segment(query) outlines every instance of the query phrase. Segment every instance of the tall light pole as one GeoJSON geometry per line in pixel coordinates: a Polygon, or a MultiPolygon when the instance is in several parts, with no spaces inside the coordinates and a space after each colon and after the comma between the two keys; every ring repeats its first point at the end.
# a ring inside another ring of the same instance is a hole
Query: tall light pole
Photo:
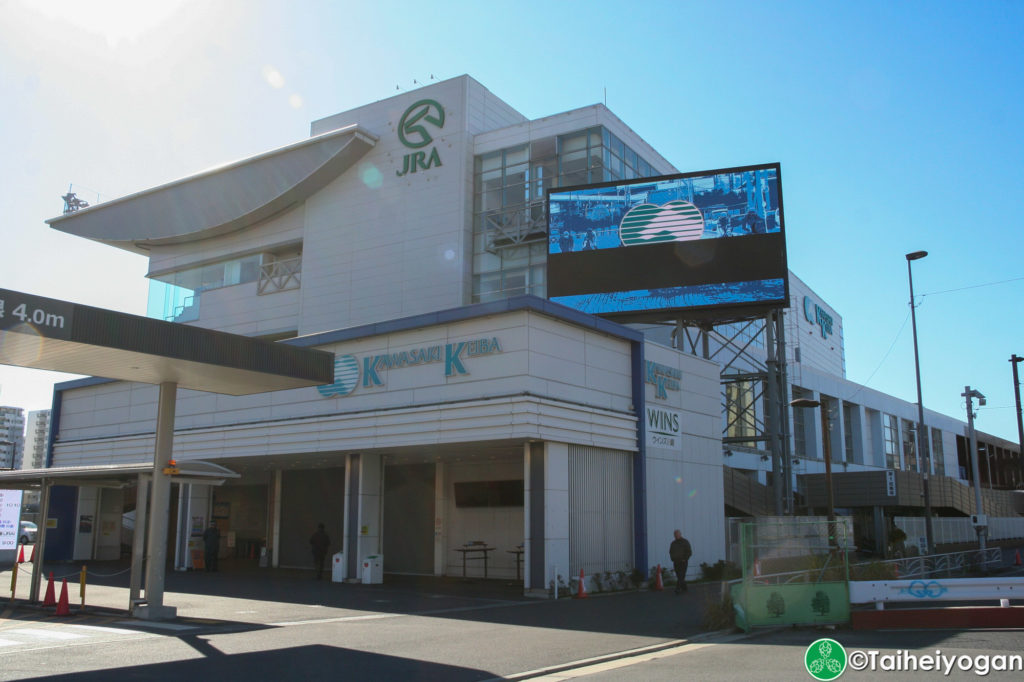
{"type": "Polygon", "coordinates": [[[960,395],[966,398],[966,407],[968,420],[969,446],[976,501],[976,514],[979,518],[979,522],[976,526],[980,550],[984,552],[986,548],[987,523],[982,524],[981,520],[984,516],[980,483],[980,477],[976,434],[974,424],[974,417],[972,399],[977,398],[981,407],[986,405],[986,397],[977,390],[972,390],[970,386],[965,386],[965,392],[960,395]]]}
{"type": "Polygon", "coordinates": [[[837,543],[834,506],[834,497],[832,480],[831,447],[827,410],[820,401],[806,398],[801,398],[790,401],[790,406],[797,408],[821,408],[823,455],[825,463],[825,471],[827,502],[827,513],[829,544],[831,550],[837,550],[837,543]]]}
{"type": "Polygon", "coordinates": [[[1020,384],[1017,365],[1024,359],[1014,354],[1009,358],[1012,365],[1012,369],[1016,407],[1019,449],[1018,454],[1020,482],[1024,482],[1024,419],[1022,415],[1020,384]]]}
{"type": "Polygon", "coordinates": [[[925,428],[923,408],[921,379],[916,321],[916,308],[914,299],[911,262],[928,256],[927,251],[916,251],[906,255],[910,296],[916,379],[918,411],[917,442],[919,453],[919,459],[923,466],[923,493],[925,512],[925,527],[927,551],[929,555],[934,553],[932,515],[930,496],[930,476],[931,470],[930,445],[925,428]]]}

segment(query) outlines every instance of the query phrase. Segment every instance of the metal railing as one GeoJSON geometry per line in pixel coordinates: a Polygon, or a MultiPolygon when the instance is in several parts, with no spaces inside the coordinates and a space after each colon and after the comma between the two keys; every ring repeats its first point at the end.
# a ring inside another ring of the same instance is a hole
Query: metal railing
{"type": "MultiPolygon", "coordinates": [[[[1001,547],[991,547],[984,550],[972,550],[941,554],[850,564],[849,569],[850,582],[891,578],[951,577],[964,574],[974,570],[990,570],[1001,565],[1003,560],[1001,547]],[[870,571],[871,577],[861,577],[870,571]]],[[[822,566],[806,569],[752,576],[752,580],[761,584],[819,583],[830,569],[840,569],[838,565],[829,558],[822,566]]]]}
{"type": "Polygon", "coordinates": [[[257,286],[258,295],[268,294],[300,288],[301,284],[301,266],[302,258],[298,257],[282,260],[276,260],[261,265],[257,286]]]}
{"type": "Polygon", "coordinates": [[[963,575],[972,570],[989,570],[1002,564],[1002,549],[998,547],[990,547],[983,550],[971,550],[949,553],[900,558],[851,566],[851,576],[855,575],[855,568],[873,565],[892,566],[894,577],[906,578],[963,575]]]}

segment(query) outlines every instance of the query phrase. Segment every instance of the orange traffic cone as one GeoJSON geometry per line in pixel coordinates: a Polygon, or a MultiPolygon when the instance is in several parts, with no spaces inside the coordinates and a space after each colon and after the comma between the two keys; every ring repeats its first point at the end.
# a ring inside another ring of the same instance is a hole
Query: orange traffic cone
{"type": "Polygon", "coordinates": [[[585,581],[584,572],[581,568],[578,588],[578,592],[576,596],[579,599],[587,598],[589,596],[586,589],[585,585],[585,581]]]}
{"type": "Polygon", "coordinates": [[[1015,554],[1015,558],[1014,565],[1017,566],[1021,566],[1022,564],[1021,553],[1019,549],[1017,549],[1015,554]]]}
{"type": "MultiPolygon", "coordinates": [[[[19,553],[17,561],[18,564],[23,563],[25,562],[24,553],[24,545],[19,545],[19,553]]],[[[1018,560],[1019,558],[1019,551],[1018,553],[1018,560]]]]}
{"type": "Polygon", "coordinates": [[[659,563],[656,567],[654,584],[652,588],[655,591],[663,591],[662,571],[659,563]]]}
{"type": "Polygon", "coordinates": [[[55,593],[53,573],[50,571],[48,584],[45,593],[43,603],[43,607],[56,606],[56,598],[55,593]]]}
{"type": "Polygon", "coordinates": [[[58,600],[55,616],[69,616],[70,614],[68,592],[66,579],[62,579],[62,587],[59,602],[58,600]]]}

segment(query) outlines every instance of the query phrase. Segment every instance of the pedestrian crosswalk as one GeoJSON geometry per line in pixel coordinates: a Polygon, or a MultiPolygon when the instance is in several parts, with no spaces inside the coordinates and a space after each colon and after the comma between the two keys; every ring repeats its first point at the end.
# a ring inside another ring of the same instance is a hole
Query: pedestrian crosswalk
{"type": "Polygon", "coordinates": [[[14,651],[56,647],[83,644],[92,644],[130,638],[137,639],[156,636],[155,634],[137,630],[103,625],[94,625],[49,621],[5,621],[0,618],[0,654],[6,654],[14,651]]]}

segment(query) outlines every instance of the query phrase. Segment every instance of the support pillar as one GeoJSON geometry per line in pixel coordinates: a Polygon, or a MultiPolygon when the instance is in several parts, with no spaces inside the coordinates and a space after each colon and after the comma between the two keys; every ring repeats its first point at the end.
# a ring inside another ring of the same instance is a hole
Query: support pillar
{"type": "MultiPolygon", "coordinates": [[[[47,523],[50,499],[50,481],[44,478],[41,482],[40,511],[36,545],[33,550],[31,581],[29,599],[30,603],[39,602],[39,590],[45,552],[47,523]]],[[[17,570],[16,564],[13,570],[17,570]]]]}
{"type": "Polygon", "coordinates": [[[134,613],[135,606],[140,599],[146,542],[146,530],[148,518],[149,489],[151,474],[139,474],[137,486],[135,525],[134,529],[130,579],[130,591],[129,612],[134,613]]]}
{"type": "Polygon", "coordinates": [[[160,383],[156,427],[152,489],[152,500],[146,558],[145,579],[146,604],[135,609],[136,617],[148,620],[170,619],[176,617],[176,608],[163,605],[167,538],[171,483],[170,478],[162,472],[172,457],[177,384],[173,382],[160,383]]]}

